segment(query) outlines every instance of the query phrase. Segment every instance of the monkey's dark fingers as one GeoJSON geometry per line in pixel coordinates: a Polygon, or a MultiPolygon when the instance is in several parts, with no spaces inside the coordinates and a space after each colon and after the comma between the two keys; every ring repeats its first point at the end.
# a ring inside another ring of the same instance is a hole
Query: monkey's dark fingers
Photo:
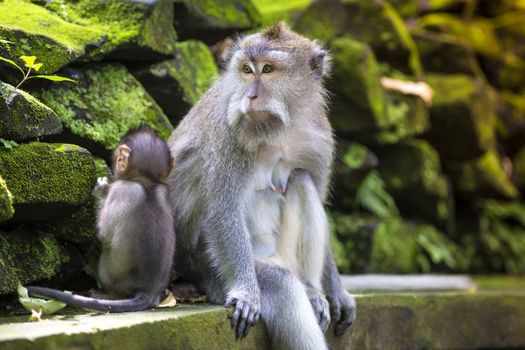
{"type": "Polygon", "coordinates": [[[240,315],[241,315],[243,304],[242,302],[237,300],[234,304],[234,311],[232,315],[231,324],[234,329],[237,329],[240,315]]]}
{"type": "Polygon", "coordinates": [[[333,321],[337,323],[340,321],[341,317],[341,304],[337,298],[336,299],[330,300],[330,309],[333,321]]]}
{"type": "Polygon", "coordinates": [[[250,327],[250,326],[247,322],[248,315],[251,309],[249,304],[248,303],[243,306],[241,317],[237,328],[236,336],[237,338],[241,338],[246,336],[250,327]]]}
{"type": "Polygon", "coordinates": [[[246,325],[244,332],[243,337],[246,337],[248,333],[249,329],[255,325],[259,317],[259,313],[257,310],[252,307],[251,309],[250,307],[250,311],[247,318],[246,325]]]}
{"type": "Polygon", "coordinates": [[[355,307],[346,307],[342,309],[342,310],[340,319],[336,325],[335,330],[335,334],[338,336],[342,336],[350,327],[355,319],[355,307]]]}
{"type": "Polygon", "coordinates": [[[329,305],[325,298],[321,297],[317,295],[310,300],[312,306],[319,325],[324,334],[327,330],[330,320],[329,305]]]}
{"type": "Polygon", "coordinates": [[[320,327],[323,333],[326,333],[330,323],[330,316],[328,310],[328,308],[324,308],[321,312],[319,316],[319,321],[320,327]]]}

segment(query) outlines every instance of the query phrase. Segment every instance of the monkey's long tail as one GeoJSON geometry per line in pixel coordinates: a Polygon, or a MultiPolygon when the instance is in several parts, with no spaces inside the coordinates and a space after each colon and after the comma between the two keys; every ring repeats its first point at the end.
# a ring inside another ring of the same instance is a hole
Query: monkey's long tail
{"type": "Polygon", "coordinates": [[[72,294],[57,290],[43,287],[29,286],[27,288],[30,295],[37,297],[45,297],[55,299],[64,302],[69,305],[96,311],[115,313],[139,311],[144,310],[150,306],[152,301],[148,295],[143,293],[138,293],[135,297],[128,299],[113,300],[103,299],[99,299],[72,294]]]}

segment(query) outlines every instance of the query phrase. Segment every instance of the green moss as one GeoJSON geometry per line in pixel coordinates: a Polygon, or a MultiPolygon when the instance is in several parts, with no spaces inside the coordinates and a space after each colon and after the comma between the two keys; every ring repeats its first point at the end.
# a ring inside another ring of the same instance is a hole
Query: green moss
{"type": "Polygon", "coordinates": [[[210,0],[185,0],[184,2],[190,13],[201,19],[201,25],[205,27],[214,28],[250,28],[255,27],[260,24],[260,13],[250,0],[229,0],[218,2],[210,0]]]}
{"type": "Polygon", "coordinates": [[[422,219],[442,227],[449,224],[448,220],[453,218],[453,203],[450,197],[449,185],[442,172],[440,159],[435,149],[426,141],[415,139],[411,139],[398,144],[383,147],[377,151],[380,160],[378,169],[385,181],[387,191],[393,195],[403,215],[416,219],[422,219]]]}
{"type": "Polygon", "coordinates": [[[54,72],[66,64],[84,54],[87,46],[100,44],[103,39],[104,33],[80,24],[67,22],[44,8],[26,1],[14,0],[5,0],[0,3],[0,12],[2,16],[0,20],[0,39],[11,41],[15,44],[0,46],[0,55],[16,60],[22,55],[32,55],[37,56],[39,61],[45,64],[40,71],[45,74],[54,72]]]}
{"type": "MultiPolygon", "coordinates": [[[[368,45],[347,37],[335,39],[332,43],[331,48],[334,61],[334,71],[332,83],[334,90],[364,109],[370,110],[372,118],[362,122],[363,128],[367,128],[366,123],[369,123],[368,128],[372,127],[376,127],[380,128],[388,126],[388,121],[386,117],[385,104],[385,99],[380,80],[380,74],[377,62],[373,53],[368,45]]],[[[351,118],[356,118],[353,114],[351,118]]]]}
{"type": "Polygon", "coordinates": [[[471,96],[475,93],[476,87],[476,82],[470,76],[459,74],[454,75],[434,74],[430,74],[426,76],[427,83],[431,86],[434,91],[432,103],[437,106],[455,103],[459,101],[466,103],[470,102],[471,96]],[[452,91],[455,93],[450,93],[452,91]]]}
{"type": "Polygon", "coordinates": [[[369,151],[366,147],[356,143],[351,143],[347,148],[343,159],[344,163],[348,168],[353,169],[357,169],[362,167],[367,157],[369,151]]]}
{"type": "Polygon", "coordinates": [[[413,32],[421,32],[427,30],[436,33],[441,33],[443,39],[456,42],[460,44],[466,45],[472,48],[479,53],[491,57],[500,57],[502,52],[502,48],[494,30],[493,24],[487,19],[475,19],[466,21],[454,15],[442,13],[434,13],[420,17],[415,24],[413,32]]]}
{"type": "Polygon", "coordinates": [[[95,180],[95,169],[92,156],[88,151],[77,146],[60,144],[49,144],[35,142],[18,146],[11,150],[0,150],[0,168],[8,186],[13,194],[15,207],[20,204],[49,203],[65,203],[75,205],[84,203],[89,199],[91,189],[95,180]]]}
{"type": "Polygon", "coordinates": [[[262,24],[266,26],[271,25],[281,20],[285,20],[289,23],[293,23],[295,18],[312,3],[308,0],[252,0],[253,3],[258,10],[262,17],[262,24]]]}
{"type": "Polygon", "coordinates": [[[399,12],[403,16],[407,16],[414,17],[421,13],[428,12],[432,12],[441,10],[445,10],[454,6],[458,5],[458,0],[430,0],[423,3],[418,0],[390,0],[390,2],[399,12]]]}
{"type": "Polygon", "coordinates": [[[57,241],[52,236],[27,231],[22,228],[12,232],[0,234],[0,251],[2,255],[5,270],[8,272],[5,279],[0,280],[0,294],[4,294],[16,290],[16,282],[24,284],[51,278],[58,272],[62,262],[62,251],[57,241]]]}
{"type": "Polygon", "coordinates": [[[447,166],[449,174],[450,173],[458,193],[463,197],[470,198],[491,197],[512,199],[517,197],[519,193],[507,176],[502,166],[501,160],[495,151],[489,151],[480,157],[474,160],[462,163],[452,163],[447,166]]]}
{"type": "Polygon", "coordinates": [[[96,176],[99,177],[110,177],[111,175],[111,170],[110,168],[104,159],[97,157],[95,157],[96,176]]]}
{"type": "Polygon", "coordinates": [[[428,272],[443,269],[454,271],[461,271],[466,268],[467,262],[463,256],[461,249],[441,232],[431,225],[416,225],[398,220],[390,220],[379,225],[374,237],[371,261],[371,270],[375,272],[390,273],[405,273],[428,272]]]}
{"type": "Polygon", "coordinates": [[[305,36],[313,40],[318,40],[326,42],[334,38],[343,32],[347,21],[347,17],[343,6],[337,1],[331,1],[327,2],[314,2],[304,11],[300,14],[294,22],[293,29],[305,36]]]}
{"type": "Polygon", "coordinates": [[[388,62],[405,73],[421,78],[423,73],[418,51],[409,31],[404,24],[403,20],[392,6],[386,1],[373,1],[343,0],[348,15],[347,28],[348,33],[356,38],[369,44],[381,61],[388,62]]]}
{"type": "MultiPolygon", "coordinates": [[[[95,196],[90,196],[88,202],[84,204],[76,211],[70,215],[62,219],[55,221],[43,224],[39,227],[42,231],[64,240],[85,245],[88,244],[89,248],[86,254],[87,260],[95,261],[94,266],[96,266],[100,252],[99,241],[97,237],[97,229],[96,225],[97,215],[96,207],[97,207],[95,196]]],[[[103,159],[95,157],[96,177],[111,177],[111,170],[103,159]]]]}
{"type": "Polygon", "coordinates": [[[70,87],[55,86],[51,89],[39,90],[34,92],[41,100],[57,112],[64,126],[75,135],[98,144],[107,150],[112,150],[124,134],[131,128],[137,127],[142,124],[147,124],[157,131],[161,137],[168,138],[173,128],[160,108],[147,93],[136,79],[122,65],[100,65],[85,70],[78,80],[77,84],[70,87]]]}
{"type": "Polygon", "coordinates": [[[173,20],[173,6],[171,2],[162,0],[150,5],[145,2],[113,1],[98,1],[83,0],[79,1],[62,1],[52,2],[47,5],[50,10],[54,11],[66,20],[92,29],[106,36],[106,40],[101,47],[94,50],[84,59],[98,58],[122,45],[136,44],[160,53],[167,54],[173,53],[175,41],[177,37],[172,24],[173,20]]]}
{"type": "Polygon", "coordinates": [[[392,125],[386,129],[378,131],[374,136],[374,140],[378,143],[383,144],[388,144],[397,143],[406,138],[422,134],[430,128],[430,123],[428,109],[424,101],[419,96],[401,94],[390,90],[385,90],[386,102],[386,111],[389,122],[392,125]]]}
{"type": "Polygon", "coordinates": [[[29,94],[4,83],[0,82],[0,115],[3,115],[0,119],[0,137],[17,141],[23,141],[44,136],[58,134],[62,132],[62,126],[56,114],[49,108],[29,94]]]}
{"type": "Polygon", "coordinates": [[[193,106],[210,86],[214,78],[219,74],[213,57],[207,46],[203,42],[192,40],[177,43],[175,58],[166,66],[170,75],[174,77],[179,84],[184,101],[193,106]]]}
{"type": "Polygon", "coordinates": [[[432,128],[429,133],[429,139],[444,159],[457,160],[472,159],[495,147],[496,142],[495,133],[495,126],[496,120],[494,95],[492,89],[483,81],[474,79],[465,75],[442,75],[435,74],[427,76],[427,81],[434,91],[433,103],[430,112],[432,128]]]}
{"type": "Polygon", "coordinates": [[[525,204],[517,202],[504,202],[488,200],[482,202],[481,209],[482,218],[481,225],[481,231],[476,241],[478,248],[477,255],[478,259],[482,259],[483,267],[490,271],[503,272],[514,274],[525,274],[525,262],[523,259],[525,252],[525,204]]]}
{"type": "Polygon", "coordinates": [[[14,213],[13,202],[13,196],[10,191],[4,179],[0,176],[0,222],[4,221],[12,217],[14,213]]]}
{"type": "Polygon", "coordinates": [[[462,253],[461,248],[433,226],[427,225],[416,225],[396,218],[381,221],[374,217],[357,214],[350,215],[338,213],[333,213],[330,220],[332,232],[332,244],[337,265],[342,273],[411,273],[437,271],[437,270],[462,271],[466,268],[467,262],[462,253]]]}
{"type": "Polygon", "coordinates": [[[341,273],[360,273],[369,271],[372,247],[374,237],[374,233],[381,221],[371,216],[359,215],[348,215],[340,213],[332,213],[330,216],[331,240],[334,253],[334,257],[338,268],[341,273]]]}
{"type": "Polygon", "coordinates": [[[416,255],[417,243],[416,237],[406,230],[401,221],[394,220],[381,224],[378,228],[374,237],[371,259],[371,271],[385,273],[412,273],[417,271],[417,259],[416,255]]]}

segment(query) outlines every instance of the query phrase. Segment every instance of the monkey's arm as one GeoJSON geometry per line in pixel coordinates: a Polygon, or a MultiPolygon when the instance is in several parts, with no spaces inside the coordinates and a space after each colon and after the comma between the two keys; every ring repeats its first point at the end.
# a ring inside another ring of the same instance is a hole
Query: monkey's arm
{"type": "Polygon", "coordinates": [[[100,205],[102,205],[109,192],[110,184],[107,178],[108,177],[100,177],[97,179],[97,183],[94,188],[92,192],[92,194],[96,197],[99,202],[100,205]]]}
{"type": "Polygon", "coordinates": [[[339,336],[343,335],[353,322],[356,316],[356,303],[354,298],[347,293],[343,286],[333,258],[331,247],[327,243],[322,284],[330,305],[332,320],[336,323],[335,330],[335,334],[339,336]]]}
{"type": "Polygon", "coordinates": [[[207,250],[211,256],[213,267],[223,280],[226,296],[225,306],[234,308],[232,319],[232,325],[236,330],[236,336],[239,338],[247,335],[249,329],[258,320],[260,313],[260,292],[255,273],[254,257],[240,206],[237,202],[240,195],[238,194],[232,198],[231,195],[217,196],[209,204],[211,211],[208,224],[211,236],[207,241],[207,250]]]}

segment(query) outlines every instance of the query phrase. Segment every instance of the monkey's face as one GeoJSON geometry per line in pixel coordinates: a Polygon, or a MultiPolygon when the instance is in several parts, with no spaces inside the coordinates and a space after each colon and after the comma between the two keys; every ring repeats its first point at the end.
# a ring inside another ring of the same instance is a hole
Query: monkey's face
{"type": "Polygon", "coordinates": [[[290,119],[290,111],[285,102],[285,97],[281,91],[286,78],[287,68],[286,59],[290,55],[284,52],[255,46],[239,50],[232,60],[230,78],[236,83],[232,85],[233,91],[228,106],[229,120],[231,124],[241,123],[260,128],[264,126],[277,128],[288,124],[290,119]]]}
{"type": "Polygon", "coordinates": [[[232,125],[258,135],[275,133],[300,118],[305,112],[303,107],[308,105],[311,100],[317,98],[324,98],[321,78],[328,69],[328,59],[324,50],[315,43],[293,32],[281,23],[264,32],[246,37],[239,42],[232,52],[228,67],[224,75],[228,83],[225,92],[228,97],[228,122],[232,125]]]}

